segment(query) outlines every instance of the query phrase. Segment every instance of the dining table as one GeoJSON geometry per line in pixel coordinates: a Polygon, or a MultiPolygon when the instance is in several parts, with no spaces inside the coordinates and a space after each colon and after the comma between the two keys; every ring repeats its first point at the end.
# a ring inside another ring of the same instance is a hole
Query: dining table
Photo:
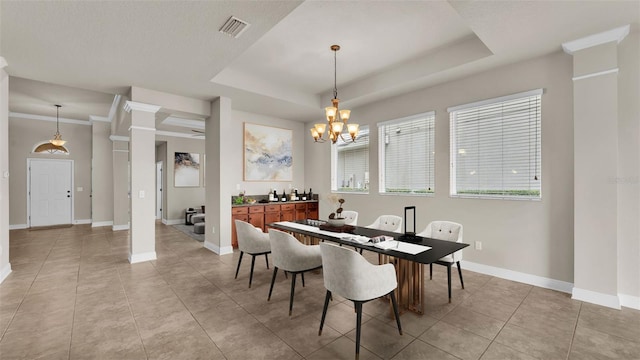
{"type": "Polygon", "coordinates": [[[415,235],[387,231],[366,227],[345,225],[341,226],[332,226],[321,220],[306,219],[294,221],[281,221],[268,224],[268,227],[291,233],[300,241],[307,244],[313,244],[323,241],[330,241],[338,244],[353,247],[359,251],[369,251],[377,253],[379,264],[390,263],[395,266],[398,283],[398,302],[401,308],[418,314],[424,314],[425,298],[424,265],[433,263],[444,257],[469,246],[469,244],[435,239],[415,235]]]}

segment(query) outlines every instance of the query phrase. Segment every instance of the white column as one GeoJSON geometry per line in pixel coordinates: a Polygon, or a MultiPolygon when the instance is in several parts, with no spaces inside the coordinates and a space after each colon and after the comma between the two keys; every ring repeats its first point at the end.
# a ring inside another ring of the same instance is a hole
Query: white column
{"type": "Polygon", "coordinates": [[[161,108],[158,106],[127,101],[125,105],[125,110],[131,113],[131,125],[129,129],[130,141],[130,200],[131,227],[130,234],[130,249],[129,262],[134,263],[148,261],[156,259],[155,244],[155,113],[161,108]]]}
{"type": "Polygon", "coordinates": [[[620,308],[620,301],[618,295],[618,259],[617,255],[618,239],[617,187],[618,141],[618,85],[617,44],[630,32],[627,26],[563,44],[564,50],[573,56],[574,72],[574,270],[573,298],[614,308],[620,308]]]}
{"type": "Polygon", "coordinates": [[[224,170],[228,169],[225,151],[234,148],[238,138],[235,134],[229,134],[227,129],[231,129],[231,99],[221,97],[211,103],[211,116],[206,120],[205,137],[206,141],[205,145],[206,159],[205,169],[206,173],[206,188],[205,201],[207,216],[204,247],[220,255],[233,253],[231,242],[231,194],[228,190],[233,188],[231,177],[224,170]]]}
{"type": "Polygon", "coordinates": [[[8,92],[9,76],[4,69],[7,65],[4,58],[0,56],[0,284],[11,272],[11,265],[9,261],[9,154],[8,121],[8,92]]]}

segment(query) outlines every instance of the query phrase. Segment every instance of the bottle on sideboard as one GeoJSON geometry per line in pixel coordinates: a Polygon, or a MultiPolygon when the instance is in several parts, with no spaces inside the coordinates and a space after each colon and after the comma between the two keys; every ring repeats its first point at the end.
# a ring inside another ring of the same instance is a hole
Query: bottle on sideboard
{"type": "Polygon", "coordinates": [[[314,200],[313,198],[313,194],[312,189],[311,187],[309,192],[308,199],[310,200],[314,200]]]}
{"type": "Polygon", "coordinates": [[[281,200],[282,202],[286,202],[287,200],[285,191],[284,189],[282,195],[281,200]]]}
{"type": "Polygon", "coordinates": [[[278,196],[276,191],[274,188],[273,193],[272,195],[273,197],[271,201],[278,201],[278,196]]]}
{"type": "Polygon", "coordinates": [[[307,190],[303,191],[302,200],[305,201],[307,200],[307,195],[306,191],[307,190]]]}

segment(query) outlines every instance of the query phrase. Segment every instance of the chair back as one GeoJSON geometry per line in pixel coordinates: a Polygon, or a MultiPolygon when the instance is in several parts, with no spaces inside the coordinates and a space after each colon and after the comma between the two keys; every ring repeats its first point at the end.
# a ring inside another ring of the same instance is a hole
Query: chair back
{"type": "Polygon", "coordinates": [[[354,211],[343,211],[341,214],[342,217],[345,218],[345,224],[348,225],[357,226],[358,212],[354,211]]]}
{"type": "Polygon", "coordinates": [[[364,301],[376,298],[387,294],[398,286],[395,273],[395,269],[392,264],[374,265],[367,261],[363,256],[352,250],[346,247],[342,247],[323,241],[320,245],[322,256],[324,284],[326,288],[333,293],[348,299],[358,301],[364,301]]]}
{"type": "MultiPolygon", "coordinates": [[[[456,242],[463,242],[463,226],[459,223],[448,221],[433,221],[428,224],[424,231],[417,235],[421,236],[441,240],[456,242]]],[[[462,260],[462,249],[450,255],[441,259],[442,261],[456,262],[462,260]]]]}
{"type": "Polygon", "coordinates": [[[401,233],[402,219],[400,216],[390,215],[381,215],[371,224],[366,227],[371,228],[387,231],[396,232],[401,233]]]}
{"type": "Polygon", "coordinates": [[[274,229],[269,229],[269,236],[271,244],[272,257],[274,265],[280,269],[293,272],[298,271],[302,271],[319,267],[322,265],[320,250],[318,245],[305,245],[301,243],[294,237],[290,234],[274,229]]]}
{"type": "Polygon", "coordinates": [[[268,235],[252,225],[244,221],[235,219],[235,224],[239,250],[248,253],[261,253],[270,251],[270,244],[268,235]]]}

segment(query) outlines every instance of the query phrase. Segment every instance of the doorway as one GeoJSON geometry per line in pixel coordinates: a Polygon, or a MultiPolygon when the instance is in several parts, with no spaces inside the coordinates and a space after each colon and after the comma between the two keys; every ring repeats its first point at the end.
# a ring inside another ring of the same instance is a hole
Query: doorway
{"type": "Polygon", "coordinates": [[[163,162],[159,160],[156,164],[156,219],[162,219],[162,206],[163,198],[162,194],[163,190],[163,175],[162,177],[163,169],[163,162]]]}
{"type": "Polygon", "coordinates": [[[30,227],[72,224],[73,214],[73,160],[43,159],[28,159],[28,223],[30,227]]]}

